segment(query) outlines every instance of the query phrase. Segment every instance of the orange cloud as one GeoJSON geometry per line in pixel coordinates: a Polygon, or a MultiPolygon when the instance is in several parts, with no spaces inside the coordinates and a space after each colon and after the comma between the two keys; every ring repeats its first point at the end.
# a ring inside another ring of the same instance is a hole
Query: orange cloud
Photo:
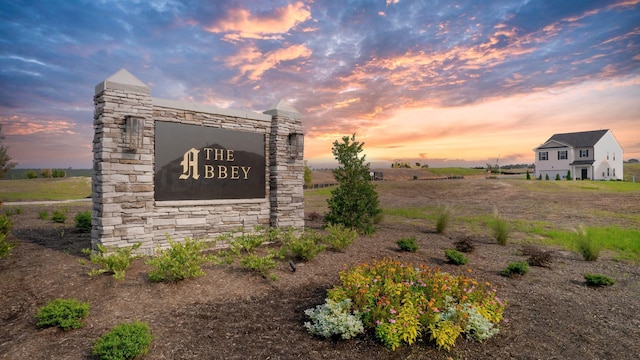
{"type": "Polygon", "coordinates": [[[0,121],[3,125],[2,127],[3,135],[13,136],[14,135],[31,135],[39,133],[54,134],[76,134],[76,132],[72,129],[77,125],[66,120],[45,120],[15,116],[0,117],[0,121]]]}
{"type": "Polygon", "coordinates": [[[244,38],[257,39],[268,39],[279,38],[278,34],[286,33],[300,23],[303,23],[311,18],[311,14],[309,6],[300,1],[274,10],[272,14],[264,15],[259,15],[253,14],[248,10],[239,8],[229,10],[226,17],[209,26],[205,27],[205,30],[214,33],[229,33],[224,38],[232,41],[244,38]]]}
{"type": "MultiPolygon", "coordinates": [[[[264,73],[269,70],[276,67],[283,62],[293,60],[300,58],[309,58],[313,52],[304,45],[295,45],[265,53],[260,52],[258,48],[253,44],[243,48],[236,54],[225,58],[225,64],[229,67],[237,67],[240,72],[240,76],[246,75],[249,79],[255,81],[259,80],[264,73]]],[[[236,77],[234,81],[239,80],[236,77]]]]}

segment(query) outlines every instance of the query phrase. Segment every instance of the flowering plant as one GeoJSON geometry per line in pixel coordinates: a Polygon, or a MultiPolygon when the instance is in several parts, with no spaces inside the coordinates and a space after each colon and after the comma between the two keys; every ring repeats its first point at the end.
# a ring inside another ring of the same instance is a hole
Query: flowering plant
{"type": "Polygon", "coordinates": [[[328,299],[337,302],[350,300],[354,314],[359,314],[365,329],[373,331],[381,342],[393,350],[405,343],[412,344],[421,334],[428,334],[438,347],[448,349],[454,346],[457,337],[464,334],[479,341],[489,338],[498,332],[498,323],[502,320],[505,304],[497,297],[495,288],[488,282],[482,283],[463,275],[455,276],[424,265],[415,266],[388,259],[384,259],[343,270],[340,274],[341,283],[328,291],[328,299]]]}

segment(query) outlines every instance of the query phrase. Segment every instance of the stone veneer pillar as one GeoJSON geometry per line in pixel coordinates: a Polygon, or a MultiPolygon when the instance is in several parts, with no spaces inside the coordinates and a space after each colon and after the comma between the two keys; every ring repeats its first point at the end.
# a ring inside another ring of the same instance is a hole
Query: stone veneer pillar
{"type": "Polygon", "coordinates": [[[269,146],[269,173],[270,195],[270,226],[275,227],[292,227],[302,229],[304,225],[304,196],[303,192],[304,178],[304,163],[302,155],[291,157],[289,150],[290,134],[302,134],[303,130],[298,111],[285,101],[282,100],[264,113],[272,116],[269,146]]]}
{"type": "Polygon", "coordinates": [[[153,235],[154,175],[153,171],[154,147],[153,141],[154,127],[150,88],[127,71],[122,69],[96,86],[94,100],[95,107],[94,122],[92,197],[93,202],[92,215],[92,247],[99,243],[107,247],[125,247],[142,241],[142,252],[153,253],[153,235]],[[135,116],[143,119],[143,142],[134,150],[129,150],[125,143],[126,116],[135,116]]]}

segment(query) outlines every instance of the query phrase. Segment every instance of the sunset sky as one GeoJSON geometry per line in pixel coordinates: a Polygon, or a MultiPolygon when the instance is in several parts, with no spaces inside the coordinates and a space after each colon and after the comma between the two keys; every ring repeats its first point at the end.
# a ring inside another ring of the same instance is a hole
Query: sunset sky
{"type": "Polygon", "coordinates": [[[640,158],[640,0],[597,1],[551,0],[454,1],[366,0],[261,1],[159,0],[55,0],[37,1],[0,0],[0,122],[10,156],[23,168],[61,167],[86,168],[92,167],[93,113],[94,86],[123,68],[151,87],[152,97],[191,101],[221,107],[263,112],[283,98],[299,110],[305,131],[305,158],[313,168],[336,165],[331,152],[332,142],[355,132],[357,140],[365,142],[365,154],[374,167],[388,167],[395,159],[435,166],[482,166],[499,158],[499,164],[534,163],[533,149],[555,133],[611,129],[624,149],[624,159],[640,158]]]}

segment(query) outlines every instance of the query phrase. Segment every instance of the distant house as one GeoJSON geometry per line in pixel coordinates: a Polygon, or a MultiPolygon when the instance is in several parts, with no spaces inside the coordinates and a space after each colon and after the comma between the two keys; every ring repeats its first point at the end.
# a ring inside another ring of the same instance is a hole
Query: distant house
{"type": "Polygon", "coordinates": [[[623,179],[623,150],[613,134],[610,130],[597,130],[591,131],[556,134],[534,150],[536,154],[535,163],[535,176],[545,179],[547,175],[552,180],[558,176],[565,180],[570,170],[571,179],[584,180],[588,179],[595,180],[602,180],[623,179]]]}

